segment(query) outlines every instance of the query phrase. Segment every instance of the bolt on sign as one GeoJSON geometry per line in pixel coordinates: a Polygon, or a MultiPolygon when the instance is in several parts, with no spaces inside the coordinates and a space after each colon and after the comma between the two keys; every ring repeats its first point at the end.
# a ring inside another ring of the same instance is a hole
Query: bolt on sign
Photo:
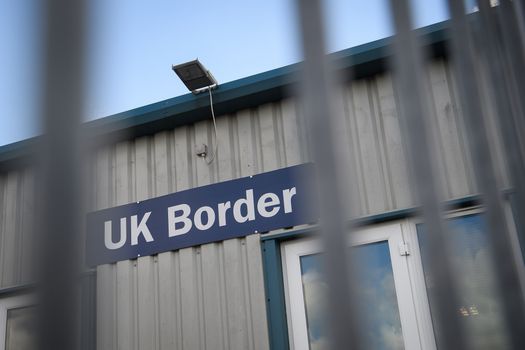
{"type": "Polygon", "coordinates": [[[87,217],[87,265],[92,266],[145,256],[192,246],[244,236],[257,233],[314,222],[317,218],[309,203],[312,194],[311,179],[313,172],[313,164],[304,164],[265,173],[187,190],[147,200],[89,213],[87,217]]]}

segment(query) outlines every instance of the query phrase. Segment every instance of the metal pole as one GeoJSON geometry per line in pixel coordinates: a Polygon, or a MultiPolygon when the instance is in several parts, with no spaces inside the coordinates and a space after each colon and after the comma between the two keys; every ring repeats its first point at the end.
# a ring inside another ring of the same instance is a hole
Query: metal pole
{"type": "Polygon", "coordinates": [[[420,48],[415,37],[410,16],[410,9],[407,0],[392,0],[390,2],[395,24],[394,56],[395,78],[401,104],[401,110],[400,117],[405,137],[407,138],[408,152],[412,164],[411,172],[415,185],[417,197],[422,206],[425,231],[431,249],[427,251],[430,272],[435,280],[434,306],[432,310],[434,319],[439,328],[442,342],[439,346],[444,349],[467,349],[464,334],[458,315],[459,303],[454,281],[448,245],[444,234],[446,229],[442,218],[438,182],[431,148],[431,133],[428,110],[425,93],[427,85],[420,48]]]}
{"type": "MultiPolygon", "coordinates": [[[[501,127],[511,128],[510,133],[516,133],[517,140],[513,141],[513,144],[518,146],[507,146],[506,152],[510,155],[508,161],[510,171],[512,174],[512,186],[515,192],[510,195],[512,196],[513,210],[518,213],[525,213],[525,184],[522,179],[525,179],[525,102],[522,97],[525,96],[525,30],[523,20],[518,14],[518,7],[522,4],[520,0],[503,0],[500,5],[499,18],[507,61],[508,68],[506,77],[509,81],[509,91],[514,107],[514,116],[499,116],[506,119],[507,123],[501,127]],[[517,153],[521,150],[520,154],[517,153]]],[[[525,242],[525,218],[519,215],[514,215],[519,239],[525,242]]],[[[523,287],[525,276],[521,276],[523,287]]],[[[519,260],[523,262],[523,256],[519,256],[519,260]]]]}
{"type": "MultiPolygon", "coordinates": [[[[501,32],[497,39],[496,44],[502,42],[501,53],[503,62],[501,63],[507,72],[505,79],[508,83],[508,90],[510,102],[512,103],[514,116],[509,116],[515,125],[515,132],[519,138],[518,143],[521,159],[521,163],[525,162],[525,103],[522,97],[525,96],[525,71],[523,68],[525,60],[525,32],[522,33],[519,28],[519,20],[512,3],[519,3],[519,1],[502,0],[500,5],[490,12],[497,12],[501,32]]],[[[492,23],[493,28],[498,26],[498,23],[492,23]]],[[[490,22],[496,22],[495,18],[490,22]]]]}
{"type": "Polygon", "coordinates": [[[366,349],[359,331],[359,316],[354,289],[356,284],[352,282],[356,267],[354,266],[348,244],[347,211],[341,189],[343,161],[336,156],[340,153],[334,131],[342,118],[337,118],[331,102],[333,98],[331,72],[326,61],[326,57],[321,5],[319,0],[297,0],[304,57],[300,87],[304,110],[304,121],[308,127],[310,145],[316,165],[319,195],[319,206],[321,210],[321,229],[324,246],[323,262],[326,280],[329,286],[328,297],[328,313],[330,324],[330,346],[334,349],[366,349]]]}
{"type": "Polygon", "coordinates": [[[512,257],[512,247],[509,240],[507,224],[504,215],[500,191],[497,184],[493,160],[490,151],[486,125],[483,116],[483,111],[479,103],[480,99],[479,86],[474,65],[473,50],[464,8],[462,1],[448,0],[449,8],[451,13],[452,45],[452,55],[460,97],[463,107],[464,124],[469,134],[469,140],[475,173],[478,181],[479,188],[483,195],[487,211],[487,219],[489,226],[489,237],[492,254],[495,258],[495,268],[505,312],[507,327],[511,336],[513,348],[518,349],[525,349],[525,339],[524,308],[521,289],[516,265],[512,257]]]}
{"type": "MultiPolygon", "coordinates": [[[[520,38],[522,45],[524,45],[525,47],[525,7],[523,3],[523,0],[512,0],[512,2],[513,14],[514,14],[517,27],[518,34],[520,38]]],[[[503,1],[508,3],[508,0],[503,1]]]]}
{"type": "MultiPolygon", "coordinates": [[[[525,93],[525,81],[521,81],[525,76],[523,69],[522,47],[521,43],[517,38],[512,27],[513,17],[507,10],[511,10],[507,0],[498,7],[491,7],[488,1],[480,0],[481,29],[478,33],[479,48],[487,62],[490,84],[494,99],[498,116],[497,120],[500,127],[506,158],[511,187],[513,191],[515,209],[519,212],[525,212],[525,187],[523,181],[525,177],[524,146],[525,139],[519,135],[525,133],[525,127],[523,115],[524,109],[521,92],[525,93]]],[[[519,216],[515,218],[518,228],[523,227],[523,218],[519,216]]]]}
{"type": "Polygon", "coordinates": [[[85,1],[46,0],[43,6],[44,14],[44,53],[42,90],[43,98],[43,124],[44,128],[43,143],[40,149],[39,203],[40,223],[38,230],[39,238],[37,248],[38,253],[39,289],[39,330],[38,344],[40,349],[65,350],[79,348],[79,305],[78,301],[79,273],[79,246],[81,197],[81,184],[79,180],[80,158],[79,128],[83,104],[84,47],[85,1]]]}

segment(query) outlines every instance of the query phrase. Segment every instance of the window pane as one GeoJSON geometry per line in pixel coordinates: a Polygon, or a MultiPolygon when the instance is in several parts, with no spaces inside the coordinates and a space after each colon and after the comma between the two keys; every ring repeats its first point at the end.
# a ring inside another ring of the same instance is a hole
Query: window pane
{"type": "Polygon", "coordinates": [[[9,309],[7,313],[6,342],[6,350],[29,350],[36,349],[34,342],[35,331],[34,326],[34,307],[25,307],[21,308],[9,309]]]}
{"type": "MultiPolygon", "coordinates": [[[[361,315],[363,322],[363,331],[370,349],[400,349],[404,348],[398,307],[388,243],[384,241],[355,247],[355,254],[360,264],[357,279],[360,283],[358,293],[359,302],[357,304],[362,306],[361,315]]],[[[324,312],[326,299],[325,298],[327,286],[321,277],[320,255],[309,255],[301,257],[301,266],[310,346],[311,350],[327,348],[326,340],[327,332],[324,312]]]]}
{"type": "MultiPolygon", "coordinates": [[[[477,349],[506,349],[510,348],[502,317],[502,305],[498,290],[489,249],[486,224],[480,213],[451,219],[447,221],[449,228],[448,232],[452,256],[452,267],[455,272],[457,286],[459,290],[459,299],[460,305],[456,305],[458,316],[463,324],[471,347],[477,349]]],[[[427,268],[426,251],[432,248],[427,246],[423,229],[423,225],[418,225],[418,234],[421,250],[426,283],[431,309],[433,308],[434,292],[435,283],[427,268]]],[[[440,331],[434,321],[434,328],[437,344],[440,349],[440,331]]]]}
{"type": "Polygon", "coordinates": [[[327,285],[322,279],[319,255],[308,255],[300,257],[301,263],[301,270],[303,286],[306,315],[308,330],[310,348],[311,350],[328,348],[327,341],[326,316],[326,305],[327,285]]]}

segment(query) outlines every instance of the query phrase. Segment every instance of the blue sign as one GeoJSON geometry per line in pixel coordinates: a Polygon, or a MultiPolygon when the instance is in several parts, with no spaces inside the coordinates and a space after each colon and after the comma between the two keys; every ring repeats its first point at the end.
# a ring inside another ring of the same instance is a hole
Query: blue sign
{"type": "Polygon", "coordinates": [[[310,183],[313,173],[312,164],[304,164],[270,172],[187,190],[139,202],[94,212],[87,215],[87,262],[89,266],[104,264],[227,239],[314,222],[317,218],[310,206],[312,191],[310,183]]]}

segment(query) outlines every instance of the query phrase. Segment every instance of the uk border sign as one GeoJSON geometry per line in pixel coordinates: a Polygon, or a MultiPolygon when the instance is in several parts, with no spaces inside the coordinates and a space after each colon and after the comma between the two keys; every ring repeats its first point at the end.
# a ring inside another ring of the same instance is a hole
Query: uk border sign
{"type": "Polygon", "coordinates": [[[163,196],[90,213],[87,216],[87,265],[92,266],[145,256],[192,246],[239,237],[262,232],[314,222],[316,218],[309,202],[313,191],[310,187],[313,170],[313,164],[304,164],[278,170],[174,193],[163,196]]]}

